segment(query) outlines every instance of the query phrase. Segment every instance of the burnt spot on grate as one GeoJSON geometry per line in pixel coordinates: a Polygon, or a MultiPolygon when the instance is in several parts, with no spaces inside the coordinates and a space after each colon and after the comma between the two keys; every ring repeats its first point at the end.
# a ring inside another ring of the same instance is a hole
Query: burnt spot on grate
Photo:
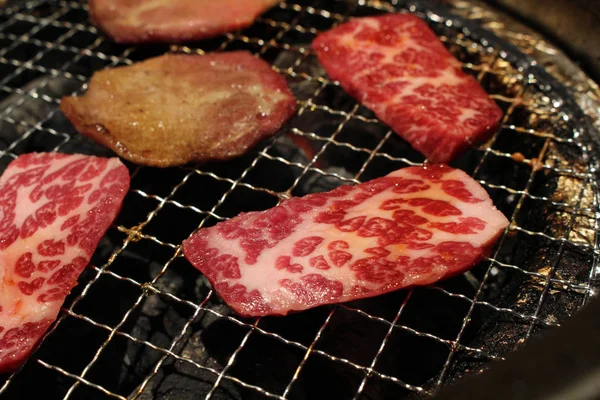
{"type": "Polygon", "coordinates": [[[488,33],[442,9],[430,14],[422,3],[292,0],[276,5],[245,30],[206,40],[173,45],[117,46],[89,24],[85,2],[61,1],[51,5],[40,0],[0,10],[0,171],[20,153],[44,151],[109,155],[113,154],[77,132],[57,109],[61,96],[84,91],[89,77],[99,69],[129,64],[171,51],[194,53],[246,49],[265,59],[287,80],[299,103],[299,113],[280,133],[237,159],[168,169],[144,168],[127,163],[133,179],[121,213],[110,229],[64,306],[64,312],[37,352],[20,372],[1,378],[0,398],[86,398],[178,399],[347,398],[367,399],[425,397],[442,385],[481,370],[523,345],[529,338],[563,322],[577,311],[597,285],[591,275],[597,263],[597,184],[589,169],[595,166],[584,118],[560,85],[525,56],[488,33]],[[180,243],[199,227],[207,227],[243,212],[268,209],[290,195],[299,196],[376,178],[403,167],[424,163],[424,158],[326,76],[309,46],[316,34],[355,16],[377,15],[394,10],[412,12],[425,19],[470,75],[476,77],[505,113],[501,126],[488,142],[474,146],[451,164],[477,178],[512,224],[489,256],[467,273],[429,287],[402,291],[336,306],[326,306],[283,317],[247,319],[237,317],[211,289],[210,283],[181,256],[180,243]]]}

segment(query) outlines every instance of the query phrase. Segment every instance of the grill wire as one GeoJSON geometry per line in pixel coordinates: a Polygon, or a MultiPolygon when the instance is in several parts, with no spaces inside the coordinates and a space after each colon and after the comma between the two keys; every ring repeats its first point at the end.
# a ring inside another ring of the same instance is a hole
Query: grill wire
{"type": "Polygon", "coordinates": [[[167,46],[121,46],[106,40],[87,20],[87,6],[80,2],[32,0],[0,9],[0,169],[22,152],[57,151],[100,154],[103,150],[75,132],[57,109],[61,95],[84,92],[93,70],[132,63],[169,50],[190,53],[247,49],[273,63],[273,68],[287,78],[298,99],[300,111],[284,132],[235,161],[161,170],[131,166],[132,185],[120,216],[108,233],[82,277],[41,346],[21,370],[3,379],[0,398],[23,397],[40,381],[62,383],[37,389],[57,398],[86,398],[151,399],[151,390],[176,367],[192,376],[201,376],[207,389],[204,398],[303,398],[331,383],[338,390],[336,398],[370,398],[433,394],[445,384],[503,358],[545,328],[554,327],[581,307],[596,290],[598,211],[596,171],[584,128],[572,115],[563,98],[534,73],[512,60],[508,51],[472,36],[470,30],[453,28],[453,20],[422,11],[418,3],[289,1],[280,3],[246,30],[209,41],[167,46]],[[197,228],[212,225],[244,211],[267,208],[290,196],[368,180],[404,166],[421,164],[424,160],[332,82],[319,69],[309,45],[315,34],[356,16],[379,14],[394,9],[411,11],[426,19],[468,72],[472,73],[505,111],[502,127],[487,143],[466,153],[456,164],[480,182],[511,221],[491,256],[467,274],[433,286],[394,293],[374,299],[324,307],[281,319],[241,319],[230,312],[182,256],[180,242],[197,228]],[[171,331],[166,340],[142,332],[135,320],[155,301],[178,311],[180,324],[166,323],[171,331]],[[285,352],[296,354],[291,367],[267,385],[239,365],[258,355],[259,345],[285,348],[280,357],[258,360],[256,370],[273,371],[284,365],[285,352]],[[198,357],[187,347],[197,326],[209,329],[211,324],[225,324],[216,335],[218,357],[198,357]],[[140,368],[132,359],[114,359],[116,350],[133,347],[152,354],[140,368]],[[351,379],[336,383],[316,375],[340,368],[351,379]],[[131,366],[128,384],[115,384],[111,377],[124,364],[131,366]],[[306,324],[306,335],[284,330],[285,322],[306,324]],[[74,340],[73,349],[54,346],[63,336],[74,340]],[[406,349],[415,342],[425,350],[415,354],[406,349]],[[452,327],[439,332],[433,317],[452,327]],[[434,311],[452,305],[450,318],[434,311]],[[283,182],[272,176],[274,170],[286,176],[283,182]],[[351,131],[361,131],[362,137],[354,141],[351,131]],[[385,301],[385,313],[375,307],[385,301]],[[517,246],[530,242],[526,252],[517,246]]]}

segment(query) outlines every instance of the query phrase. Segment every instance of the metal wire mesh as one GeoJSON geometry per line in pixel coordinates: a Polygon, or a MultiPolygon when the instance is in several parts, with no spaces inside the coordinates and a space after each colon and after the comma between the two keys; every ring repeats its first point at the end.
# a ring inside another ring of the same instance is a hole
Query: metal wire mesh
{"type": "Polygon", "coordinates": [[[0,390],[0,397],[27,397],[27,382],[62,382],[43,388],[48,398],[153,398],[151,392],[175,367],[205,382],[204,398],[317,398],[323,382],[333,385],[339,398],[377,398],[435,393],[442,385],[505,355],[543,328],[556,326],[580,307],[596,289],[598,213],[596,173],[582,126],[561,97],[522,64],[513,62],[510,52],[473,35],[468,28],[456,28],[452,19],[424,12],[418,3],[289,0],[279,4],[248,29],[208,41],[178,45],[128,47],[117,45],[104,38],[87,20],[87,5],[78,2],[34,0],[0,9],[0,168],[19,154],[31,151],[102,152],[98,147],[74,131],[57,109],[61,95],[83,92],[92,73],[101,68],[129,64],[170,50],[191,53],[247,49],[272,63],[274,69],[287,78],[299,101],[299,114],[284,132],[235,161],[161,170],[132,166],[132,186],[121,215],[93,258],[94,265],[85,272],[41,346],[21,370],[5,378],[0,390]],[[371,179],[396,169],[425,161],[363,107],[352,100],[320,70],[309,47],[313,36],[352,17],[396,10],[413,12],[427,20],[451,50],[505,111],[501,129],[483,146],[471,150],[455,164],[468,172],[490,192],[497,206],[512,220],[491,257],[467,274],[437,285],[383,296],[387,306],[368,300],[322,308],[286,318],[306,325],[302,334],[284,329],[286,319],[243,319],[231,314],[182,256],[180,242],[198,227],[209,226],[244,211],[266,208],[288,197],[371,179]],[[158,339],[139,327],[140,310],[157,301],[177,310],[181,324],[165,323],[170,335],[158,339]],[[194,333],[224,323],[215,357],[200,357],[188,348],[194,333]],[[259,355],[254,348],[286,349],[273,358],[257,360],[257,370],[283,369],[269,384],[246,367],[259,355]],[[128,358],[113,359],[131,345],[153,355],[140,365],[128,358]],[[126,384],[112,375],[122,364],[135,370],[126,384]],[[417,342],[424,362],[404,357],[402,352],[417,342]],[[57,347],[63,337],[73,340],[73,349],[57,347]],[[521,243],[529,243],[526,256],[515,256],[521,243]],[[447,321],[434,310],[454,309],[447,321]],[[431,319],[440,317],[449,328],[439,329],[431,319]],[[177,282],[177,276],[191,276],[199,282],[177,282]],[[285,176],[275,179],[264,171],[275,170],[285,176]],[[317,377],[330,369],[344,372],[317,377]],[[365,326],[357,335],[348,327],[365,326]]]}

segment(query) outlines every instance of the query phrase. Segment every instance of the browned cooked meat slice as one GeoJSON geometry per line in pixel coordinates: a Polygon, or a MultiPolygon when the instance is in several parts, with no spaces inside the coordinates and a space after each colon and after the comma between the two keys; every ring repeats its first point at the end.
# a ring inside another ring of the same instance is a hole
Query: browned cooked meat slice
{"type": "Polygon", "coordinates": [[[283,77],[273,71],[267,63],[245,51],[199,55],[168,54],[129,66],[104,70],[94,74],[84,96],[62,98],[61,109],[79,132],[110,148],[124,158],[139,164],[162,167],[179,165],[191,162],[234,158],[244,153],[262,139],[272,136],[296,111],[296,102],[283,77]]]}

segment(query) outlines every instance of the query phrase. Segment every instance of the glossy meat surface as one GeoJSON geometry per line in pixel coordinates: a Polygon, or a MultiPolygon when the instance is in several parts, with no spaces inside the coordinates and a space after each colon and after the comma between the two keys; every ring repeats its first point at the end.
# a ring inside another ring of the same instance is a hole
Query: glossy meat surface
{"type": "Polygon", "coordinates": [[[85,94],[81,96],[62,98],[61,109],[79,132],[110,148],[122,157],[138,164],[161,167],[180,165],[195,161],[222,160],[237,157],[262,140],[273,135],[296,112],[296,102],[283,77],[273,71],[267,63],[244,51],[201,55],[168,54],[128,66],[104,70],[95,73],[85,94]]]}
{"type": "Polygon", "coordinates": [[[497,127],[503,113],[474,78],[462,71],[460,63],[447,50],[427,24],[417,17],[405,14],[390,14],[377,17],[358,18],[317,36],[313,43],[313,47],[321,64],[332,79],[337,80],[348,93],[374,112],[377,116],[430,161],[436,163],[447,163],[465,150],[469,144],[485,141],[497,127]]]}
{"type": "Polygon", "coordinates": [[[0,344],[0,373],[15,369],[29,356],[35,345],[57,316],[62,304],[90,259],[104,233],[117,215],[129,186],[129,174],[127,168],[116,158],[109,159],[80,155],[70,155],[55,153],[33,153],[20,156],[10,164],[0,179],[0,344]]]}
{"type": "Polygon", "coordinates": [[[185,257],[209,279],[218,293],[237,313],[248,316],[281,315],[321,305],[368,297],[416,285],[426,285],[467,270],[484,257],[509,222],[493,205],[485,190],[464,172],[441,165],[431,165],[427,167],[412,167],[398,170],[384,177],[354,186],[343,186],[330,192],[313,194],[300,198],[292,198],[269,210],[242,214],[212,227],[201,229],[183,244],[185,257]]]}

